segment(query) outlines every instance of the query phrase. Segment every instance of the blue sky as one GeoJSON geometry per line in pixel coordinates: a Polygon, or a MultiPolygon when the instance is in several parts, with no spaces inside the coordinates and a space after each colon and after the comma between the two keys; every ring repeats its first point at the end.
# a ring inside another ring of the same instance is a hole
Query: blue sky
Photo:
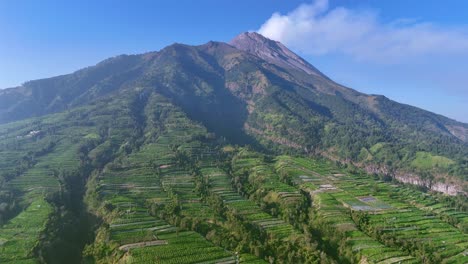
{"type": "Polygon", "coordinates": [[[223,1],[216,0],[204,1],[130,1],[123,0],[83,1],[16,0],[12,1],[0,1],[0,88],[17,86],[26,81],[69,73],[81,68],[92,65],[106,58],[120,54],[132,54],[158,50],[172,43],[202,44],[210,40],[228,41],[240,32],[256,31],[282,42],[295,51],[337,82],[366,93],[381,94],[400,102],[417,106],[468,123],[468,19],[466,15],[468,1],[347,0],[335,1],[316,0],[308,1],[287,0],[223,1]]]}

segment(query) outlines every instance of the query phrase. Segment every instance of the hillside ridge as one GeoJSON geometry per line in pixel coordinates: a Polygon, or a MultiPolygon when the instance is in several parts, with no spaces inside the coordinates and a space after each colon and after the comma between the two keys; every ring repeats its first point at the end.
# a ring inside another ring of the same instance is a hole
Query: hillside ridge
{"type": "Polygon", "coordinates": [[[184,110],[190,118],[203,124],[211,131],[237,144],[250,144],[267,150],[286,151],[291,148],[299,152],[311,154],[321,153],[345,162],[352,161],[356,166],[380,165],[382,173],[391,173],[395,170],[403,170],[403,174],[429,171],[437,178],[447,174],[463,178],[467,174],[466,158],[468,154],[468,125],[416,107],[398,103],[380,95],[368,95],[336,83],[306,61],[279,42],[271,40],[253,31],[240,34],[228,43],[211,41],[202,45],[194,46],[177,43],[168,46],[158,51],[135,55],[121,55],[107,59],[93,66],[82,69],[70,74],[27,82],[21,86],[0,91],[0,124],[64,111],[88,105],[113,95],[126,93],[139,87],[150,88],[162,94],[184,110]],[[424,165],[441,156],[448,161],[435,168],[424,165]],[[390,166],[392,170],[384,169],[390,166]]]}

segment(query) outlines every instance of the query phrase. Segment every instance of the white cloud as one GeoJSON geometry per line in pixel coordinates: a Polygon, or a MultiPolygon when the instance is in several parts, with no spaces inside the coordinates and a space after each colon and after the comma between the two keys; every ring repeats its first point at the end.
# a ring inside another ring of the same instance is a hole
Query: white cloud
{"type": "Polygon", "coordinates": [[[286,15],[275,13],[261,26],[258,32],[267,37],[281,42],[290,47],[303,53],[312,55],[341,54],[349,55],[358,60],[370,61],[382,63],[395,63],[404,62],[418,57],[430,55],[461,55],[468,56],[468,28],[463,26],[457,27],[441,27],[432,23],[420,22],[410,19],[399,19],[386,23],[381,22],[377,12],[370,10],[354,10],[342,7],[330,9],[327,0],[316,0],[312,3],[301,5],[286,15]]]}

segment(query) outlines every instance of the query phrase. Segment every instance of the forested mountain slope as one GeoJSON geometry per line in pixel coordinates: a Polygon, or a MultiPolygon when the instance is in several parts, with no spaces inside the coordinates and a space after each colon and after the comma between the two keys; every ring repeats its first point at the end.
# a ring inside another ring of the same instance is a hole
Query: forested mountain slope
{"type": "Polygon", "coordinates": [[[262,153],[249,146],[233,147],[227,139],[212,132],[199,121],[193,119],[156,88],[128,87],[91,103],[55,114],[0,125],[0,163],[2,170],[0,182],[0,263],[195,263],[462,263],[466,263],[467,227],[468,221],[466,196],[449,197],[434,193],[428,194],[408,186],[402,186],[343,166],[329,160],[304,156],[274,155],[262,153]]]}
{"type": "Polygon", "coordinates": [[[265,38],[257,33],[242,33],[229,43],[213,42],[198,46],[174,44],[159,51],[137,55],[121,55],[68,75],[27,82],[19,87],[0,90],[0,124],[31,117],[60,112],[83,106],[136,87],[151,88],[165,96],[182,109],[191,118],[203,124],[211,131],[233,143],[250,144],[271,151],[286,151],[307,154],[318,154],[365,168],[370,172],[382,173],[392,177],[415,180],[430,188],[437,182],[445,181],[450,184],[435,188],[453,194],[463,189],[468,173],[468,125],[421,109],[395,102],[381,95],[367,95],[335,83],[314,67],[279,43],[265,38]]]}

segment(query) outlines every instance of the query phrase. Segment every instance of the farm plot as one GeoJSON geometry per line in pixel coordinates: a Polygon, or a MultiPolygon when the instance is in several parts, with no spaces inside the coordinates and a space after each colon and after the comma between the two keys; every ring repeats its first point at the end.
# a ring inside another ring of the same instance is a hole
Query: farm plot
{"type": "Polygon", "coordinates": [[[170,264],[183,263],[235,263],[235,257],[233,253],[224,250],[211,244],[198,234],[190,231],[182,231],[184,232],[160,234],[158,237],[168,242],[167,244],[156,246],[132,249],[130,255],[126,260],[126,263],[166,263],[170,264]]]}
{"type": "Polygon", "coordinates": [[[176,228],[161,220],[158,220],[144,211],[135,211],[131,212],[126,212],[113,222],[110,226],[110,239],[118,243],[121,247],[125,247],[125,245],[129,245],[141,242],[159,241],[157,235],[162,232],[172,232],[176,230],[176,228]]]}
{"type": "Polygon", "coordinates": [[[39,242],[40,236],[46,225],[53,210],[51,205],[45,201],[45,196],[58,191],[60,186],[59,175],[76,171],[79,166],[77,146],[72,144],[66,139],[62,139],[53,149],[43,155],[37,157],[33,166],[6,183],[3,190],[10,191],[17,195],[16,200],[25,209],[0,227],[0,263],[6,263],[10,262],[15,263],[33,261],[34,257],[33,250],[39,242]]]}
{"type": "Polygon", "coordinates": [[[125,263],[193,263],[202,262],[213,263],[234,260],[234,254],[213,245],[196,232],[190,231],[183,231],[176,227],[154,217],[149,215],[145,210],[140,210],[136,209],[130,212],[126,210],[120,212],[118,217],[113,220],[109,226],[111,241],[118,244],[119,250],[127,252],[123,259],[125,263]]]}
{"type": "MultiPolygon", "coordinates": [[[[274,165],[275,171],[271,171],[265,158],[255,158],[250,152],[245,159],[241,155],[232,160],[234,172],[239,171],[238,175],[247,174],[249,183],[260,189],[262,185],[255,186],[256,181],[272,181],[283,184],[289,183],[288,188],[302,191],[309,194],[312,200],[314,217],[310,228],[319,228],[323,234],[340,248],[340,259],[353,262],[366,261],[370,263],[384,262],[389,263],[419,263],[418,259],[401,250],[397,247],[388,246],[362,231],[350,215],[350,211],[358,209],[372,211],[388,210],[391,206],[378,199],[367,197],[363,194],[356,196],[341,189],[339,182],[347,175],[342,171],[335,168],[327,162],[315,161],[310,162],[303,158],[296,159],[285,156],[277,157],[274,165]]],[[[296,211],[309,211],[309,208],[299,207],[296,211]]],[[[299,221],[303,217],[296,217],[292,222],[299,221]]],[[[306,207],[311,207],[307,202],[306,207]]]]}
{"type": "Polygon", "coordinates": [[[388,260],[392,258],[396,258],[399,260],[394,262],[402,261],[402,263],[418,263],[414,257],[409,256],[403,252],[394,248],[388,247],[361,231],[350,217],[348,211],[341,202],[334,198],[334,193],[318,193],[314,195],[314,205],[317,216],[317,223],[326,232],[334,232],[328,235],[335,236],[339,234],[345,238],[345,244],[349,251],[345,250],[344,254],[347,254],[349,259],[354,259],[358,260],[365,259],[370,262],[375,263],[388,260]]]}
{"type": "Polygon", "coordinates": [[[387,246],[359,229],[359,228],[350,216],[349,210],[362,211],[377,211],[389,209],[390,207],[387,203],[380,201],[378,198],[361,193],[357,195],[352,194],[343,189],[342,181],[346,181],[346,175],[342,172],[334,168],[327,164],[316,161],[311,161],[301,158],[293,158],[285,156],[277,157],[275,169],[282,174],[294,184],[305,191],[309,192],[312,197],[314,211],[316,215],[315,224],[326,234],[331,237],[342,237],[335,242],[338,243],[344,242],[346,248],[342,249],[342,254],[347,256],[347,258],[357,261],[364,259],[371,263],[418,263],[417,259],[394,247],[387,246]]]}
{"type": "Polygon", "coordinates": [[[8,182],[8,187],[23,192],[32,192],[30,191],[41,193],[58,191],[60,183],[58,179],[59,173],[73,172],[78,169],[79,165],[78,152],[78,147],[75,145],[71,145],[64,142],[56,147],[54,151],[47,155],[40,157],[35,165],[24,173],[8,182]]]}
{"type": "MultiPolygon", "coordinates": [[[[65,191],[66,182],[69,177],[74,177],[81,172],[80,167],[88,161],[99,167],[105,165],[106,160],[99,161],[99,157],[112,156],[113,147],[122,145],[133,131],[134,120],[130,114],[131,98],[119,97],[113,101],[111,100],[103,107],[90,106],[74,109],[66,112],[0,126],[0,170],[1,194],[5,193],[13,197],[12,202],[18,206],[18,210],[23,209],[18,215],[11,214],[10,219],[1,218],[5,222],[0,228],[0,263],[10,262],[19,263],[35,262],[33,248],[41,247],[40,234],[48,223],[50,214],[54,211],[51,204],[46,203],[46,197],[59,191],[65,191]]],[[[108,194],[119,192],[126,195],[114,198],[130,201],[140,200],[141,196],[138,189],[111,183],[103,187],[103,192],[108,194]]],[[[143,212],[147,213],[147,209],[135,203],[131,202],[121,206],[125,210],[143,212]]],[[[159,189],[150,189],[154,193],[160,193],[159,189]]]]}
{"type": "Polygon", "coordinates": [[[40,235],[44,228],[49,216],[52,212],[52,206],[45,201],[42,197],[39,197],[29,205],[26,209],[3,226],[0,228],[0,263],[35,263],[32,252],[39,239],[40,235]]]}
{"type": "Polygon", "coordinates": [[[248,254],[241,254],[239,258],[239,263],[252,264],[266,264],[267,262],[261,259],[260,259],[254,255],[248,254]]]}
{"type": "MultiPolygon", "coordinates": [[[[410,249],[410,253],[417,258],[426,259],[436,262],[463,263],[468,262],[468,256],[464,256],[465,248],[468,238],[461,230],[440,219],[438,215],[437,203],[433,199],[426,198],[428,207],[432,199],[432,210],[422,206],[421,202],[415,201],[414,195],[421,197],[422,193],[417,191],[405,192],[400,190],[405,187],[392,186],[387,183],[376,181],[366,175],[347,175],[331,182],[345,192],[330,194],[338,200],[353,207],[358,206],[353,210],[366,209],[369,222],[361,227],[369,235],[385,244],[402,246],[410,249]],[[407,198],[405,194],[412,194],[412,198],[407,198]],[[423,248],[422,253],[415,248],[423,248]]],[[[456,214],[461,223],[467,214],[448,207],[446,211],[456,214]]]]}
{"type": "MultiPolygon", "coordinates": [[[[366,204],[372,203],[383,208],[380,210],[375,210],[368,213],[368,222],[364,225],[367,232],[383,243],[403,246],[410,249],[410,253],[417,257],[424,258],[428,258],[435,262],[464,263],[468,262],[468,256],[463,256],[468,242],[468,236],[459,229],[442,220],[431,210],[425,210],[420,206],[415,206],[415,202],[408,198],[404,197],[405,192],[401,192],[398,188],[387,184],[373,182],[367,177],[358,175],[352,176],[344,176],[339,183],[336,183],[351,196],[363,199],[367,199],[366,204]],[[415,250],[418,248],[423,248],[424,255],[415,250]],[[395,192],[401,196],[395,196],[395,192]]],[[[457,212],[461,217],[465,217],[462,212],[457,212]]],[[[452,212],[456,209],[450,209],[452,212]]],[[[415,191],[409,193],[415,193],[415,191]]]]}
{"type": "Polygon", "coordinates": [[[213,194],[219,196],[226,208],[232,213],[240,217],[246,221],[258,227],[267,233],[281,239],[285,239],[289,236],[297,233],[291,225],[280,219],[273,217],[269,214],[265,213],[255,202],[246,199],[233,190],[231,185],[229,176],[223,171],[214,167],[204,167],[201,171],[205,177],[207,177],[209,182],[210,190],[213,194]]]}
{"type": "MultiPolygon", "coordinates": [[[[100,176],[98,189],[102,201],[111,204],[114,208],[112,220],[109,224],[109,238],[121,251],[125,251],[122,261],[130,263],[235,263],[234,254],[212,244],[196,232],[184,230],[154,216],[150,215],[150,210],[153,205],[157,205],[154,214],[173,212],[170,217],[183,217],[197,218],[206,221],[215,219],[215,215],[211,208],[201,202],[200,195],[196,192],[195,175],[190,169],[192,157],[198,156],[202,145],[193,139],[195,131],[204,132],[200,127],[192,125],[183,115],[179,115],[174,109],[166,109],[171,121],[164,123],[164,132],[158,131],[155,138],[156,131],[146,127],[148,144],[143,144],[138,150],[121,157],[108,166],[100,176]]],[[[148,123],[157,126],[158,120],[150,111],[162,111],[154,105],[150,105],[156,109],[147,109],[147,113],[150,117],[148,123]]],[[[162,104],[162,108],[170,108],[171,105],[162,104]]],[[[149,98],[156,101],[158,98],[149,98]]]]}
{"type": "Polygon", "coordinates": [[[435,215],[439,218],[448,223],[456,227],[466,234],[468,231],[468,215],[467,213],[455,208],[447,201],[443,201],[441,197],[435,197],[431,195],[414,190],[407,187],[397,187],[392,189],[392,192],[395,197],[397,197],[403,201],[412,205],[423,211],[428,212],[435,215]]]}
{"type": "Polygon", "coordinates": [[[453,263],[466,263],[468,256],[463,256],[468,242],[468,237],[452,226],[430,215],[417,209],[412,208],[404,212],[397,210],[387,211],[382,214],[369,214],[369,230],[377,230],[374,232],[379,232],[383,242],[385,242],[391,237],[397,244],[406,245],[411,245],[414,247],[425,247],[427,251],[435,261],[445,261],[453,263]]]}
{"type": "MultiPolygon", "coordinates": [[[[133,181],[127,181],[127,186],[113,185],[109,190],[110,178],[126,175],[127,170],[109,171],[103,176],[102,181],[105,185],[100,188],[104,193],[103,198],[117,207],[118,217],[113,219],[109,226],[110,239],[116,243],[120,249],[127,252],[125,259],[126,263],[186,263],[234,260],[233,254],[213,245],[207,241],[199,234],[191,231],[182,231],[178,228],[154,217],[149,214],[145,202],[158,200],[164,203],[167,195],[162,186],[158,186],[159,177],[151,177],[149,173],[141,173],[145,170],[140,168],[140,173],[135,175],[133,181]],[[141,187],[137,193],[133,191],[141,187]],[[150,186],[154,188],[143,188],[150,186]]],[[[160,176],[164,183],[164,177],[177,177],[177,174],[173,174],[163,171],[160,176]]],[[[174,183],[173,187],[185,197],[183,192],[184,188],[180,189],[174,183]]],[[[132,166],[132,170],[137,169],[132,166]]],[[[181,211],[184,212],[184,206],[181,211]]]]}
{"type": "Polygon", "coordinates": [[[255,199],[258,203],[263,204],[267,207],[275,208],[269,212],[275,215],[280,214],[292,224],[295,220],[295,219],[300,217],[301,209],[308,206],[305,198],[297,188],[285,183],[281,178],[272,165],[268,162],[266,157],[256,153],[250,152],[246,150],[241,150],[234,158],[232,162],[233,174],[238,176],[247,175],[246,181],[256,190],[251,193],[248,191],[249,196],[255,199]]]}

